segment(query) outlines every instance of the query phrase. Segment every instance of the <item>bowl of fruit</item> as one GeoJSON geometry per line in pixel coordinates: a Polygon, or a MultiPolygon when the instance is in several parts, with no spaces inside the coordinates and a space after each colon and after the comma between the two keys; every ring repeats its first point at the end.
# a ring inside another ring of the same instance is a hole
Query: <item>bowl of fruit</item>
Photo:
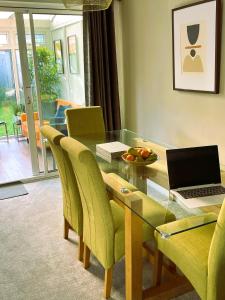
{"type": "Polygon", "coordinates": [[[138,166],[143,166],[154,163],[158,158],[157,154],[152,151],[151,149],[143,147],[133,147],[131,148],[121,156],[123,160],[127,163],[132,164],[138,166]]]}

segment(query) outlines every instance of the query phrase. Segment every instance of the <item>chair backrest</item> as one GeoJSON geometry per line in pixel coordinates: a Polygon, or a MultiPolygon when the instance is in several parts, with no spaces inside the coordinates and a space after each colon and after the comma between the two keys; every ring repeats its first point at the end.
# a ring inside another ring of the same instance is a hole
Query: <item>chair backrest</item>
{"type": "MultiPolygon", "coordinates": [[[[22,113],[20,116],[21,121],[23,122],[27,121],[27,114],[26,113],[22,113]]],[[[33,115],[34,121],[35,121],[39,120],[39,116],[38,112],[34,112],[33,115]]]]}
{"type": "Polygon", "coordinates": [[[64,135],[52,127],[47,125],[41,127],[41,132],[44,137],[48,140],[49,144],[57,165],[61,181],[63,194],[63,206],[64,216],[74,231],[76,231],[81,236],[83,232],[83,214],[81,201],[78,187],[77,183],[70,160],[66,152],[61,148],[60,144],[60,140],[64,138],[64,135]]]}
{"type": "Polygon", "coordinates": [[[84,243],[88,246],[106,270],[114,264],[114,227],[112,213],[103,178],[95,158],[90,150],[82,144],[74,139],[69,137],[66,137],[61,140],[61,146],[68,154],[72,164],[77,180],[79,188],[83,209],[83,217],[84,221],[83,236],[84,243]]]}
{"type": "Polygon", "coordinates": [[[209,253],[208,264],[208,272],[207,295],[207,300],[216,300],[225,299],[225,287],[224,289],[225,281],[225,201],[224,201],[219,215],[213,236],[209,253]]]}
{"type": "Polygon", "coordinates": [[[69,105],[74,108],[78,108],[82,107],[81,105],[77,104],[73,101],[62,99],[58,98],[57,100],[56,98],[57,108],[60,106],[69,106],[69,105]]]}
{"type": "Polygon", "coordinates": [[[68,135],[75,138],[80,136],[95,135],[100,136],[105,134],[105,128],[102,110],[102,108],[98,106],[95,106],[91,107],[87,107],[71,109],[66,110],[67,125],[68,131],[68,135]]]}

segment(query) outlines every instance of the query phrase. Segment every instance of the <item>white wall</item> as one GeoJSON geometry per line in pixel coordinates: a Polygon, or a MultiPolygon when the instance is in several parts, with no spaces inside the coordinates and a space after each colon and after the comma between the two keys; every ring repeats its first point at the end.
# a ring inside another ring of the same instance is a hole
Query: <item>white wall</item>
{"type": "Polygon", "coordinates": [[[52,29],[52,40],[62,40],[63,53],[64,69],[64,74],[60,75],[62,89],[61,87],[61,93],[60,97],[64,98],[64,99],[76,102],[78,104],[84,105],[85,103],[84,81],[83,52],[83,25],[82,20],[76,23],[71,25],[67,25],[57,29],[52,29]],[[70,74],[69,63],[68,52],[67,37],[72,35],[76,35],[77,39],[78,55],[79,72],[76,74],[70,74]]]}
{"type": "MultiPolygon", "coordinates": [[[[173,8],[198,1],[180,0],[123,0],[121,3],[123,27],[124,80],[125,84],[124,88],[124,92],[121,96],[125,109],[125,127],[135,131],[147,138],[151,138],[160,142],[178,147],[211,144],[219,144],[220,158],[221,163],[225,164],[225,85],[224,81],[225,75],[225,41],[224,37],[225,33],[225,28],[223,28],[222,51],[221,76],[220,95],[189,92],[173,91],[172,86],[172,36],[171,11],[173,8]]],[[[223,20],[225,16],[225,5],[223,11],[223,20]]]]}

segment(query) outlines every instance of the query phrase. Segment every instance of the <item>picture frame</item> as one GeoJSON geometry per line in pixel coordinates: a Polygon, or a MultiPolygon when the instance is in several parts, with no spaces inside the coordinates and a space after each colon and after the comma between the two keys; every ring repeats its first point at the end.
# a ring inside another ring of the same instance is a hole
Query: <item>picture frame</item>
{"type": "Polygon", "coordinates": [[[53,43],[54,45],[55,61],[57,65],[57,70],[59,74],[64,74],[64,67],[63,56],[62,45],[62,41],[60,40],[55,40],[53,43]]]}
{"type": "Polygon", "coordinates": [[[172,9],[172,32],[173,54],[173,90],[194,91],[212,93],[219,93],[220,73],[220,62],[221,40],[221,0],[207,0],[172,9]]]}
{"type": "Polygon", "coordinates": [[[71,35],[67,37],[68,53],[69,61],[69,65],[70,73],[73,74],[78,74],[79,72],[78,52],[78,48],[77,39],[76,35],[71,35]]]}

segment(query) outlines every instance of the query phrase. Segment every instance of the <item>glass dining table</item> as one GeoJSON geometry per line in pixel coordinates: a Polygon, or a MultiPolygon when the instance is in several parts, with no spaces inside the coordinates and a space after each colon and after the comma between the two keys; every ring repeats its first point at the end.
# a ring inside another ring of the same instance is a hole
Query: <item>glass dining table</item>
{"type": "Polygon", "coordinates": [[[171,195],[169,189],[166,156],[166,152],[167,146],[142,137],[131,131],[125,129],[108,132],[102,135],[90,135],[75,138],[89,148],[95,156],[101,171],[109,193],[125,210],[125,257],[126,299],[133,299],[137,300],[143,298],[142,283],[142,258],[143,224],[149,226],[150,230],[156,231],[164,238],[168,239],[185,231],[217,221],[217,217],[221,206],[208,206],[192,209],[186,207],[175,201],[171,195]],[[150,149],[157,154],[157,159],[154,163],[142,166],[133,163],[122,159],[121,155],[115,157],[98,151],[98,145],[113,142],[119,142],[130,147],[144,147],[150,149]],[[146,215],[143,205],[142,194],[146,201],[154,201],[165,209],[156,217],[150,218],[148,214],[146,215]],[[175,220],[182,220],[179,225],[174,226],[171,222],[175,220]],[[170,222],[170,226],[163,226],[163,231],[160,225],[164,224],[170,222]]]}
{"type": "MultiPolygon", "coordinates": [[[[178,234],[186,230],[190,230],[196,227],[203,226],[212,222],[216,222],[220,207],[220,205],[214,206],[209,206],[191,209],[175,201],[170,193],[168,179],[166,156],[166,152],[167,146],[158,143],[151,140],[144,139],[135,133],[128,130],[124,129],[120,130],[106,132],[104,136],[87,136],[77,137],[76,139],[88,147],[95,156],[99,166],[103,174],[116,174],[118,177],[111,176],[111,182],[114,182],[114,189],[117,189],[117,198],[123,205],[128,207],[135,213],[147,224],[160,233],[163,237],[168,238],[173,235],[178,234]],[[97,145],[114,142],[116,141],[131,147],[144,147],[150,149],[157,154],[157,159],[154,163],[142,166],[136,164],[122,159],[121,155],[115,157],[102,154],[95,150],[97,145]],[[165,208],[165,214],[160,216],[160,220],[153,220],[146,218],[144,213],[138,209],[131,206],[132,200],[130,203],[129,198],[123,195],[129,195],[129,185],[123,184],[120,177],[129,183],[131,190],[138,190],[145,194],[165,208]],[[162,232],[157,225],[167,223],[168,216],[171,212],[176,219],[183,219],[180,225],[182,227],[174,227],[170,226],[167,231],[166,227],[162,232]],[[212,211],[214,214],[207,214],[212,211]]],[[[108,182],[110,186],[110,180],[108,182]]]]}

